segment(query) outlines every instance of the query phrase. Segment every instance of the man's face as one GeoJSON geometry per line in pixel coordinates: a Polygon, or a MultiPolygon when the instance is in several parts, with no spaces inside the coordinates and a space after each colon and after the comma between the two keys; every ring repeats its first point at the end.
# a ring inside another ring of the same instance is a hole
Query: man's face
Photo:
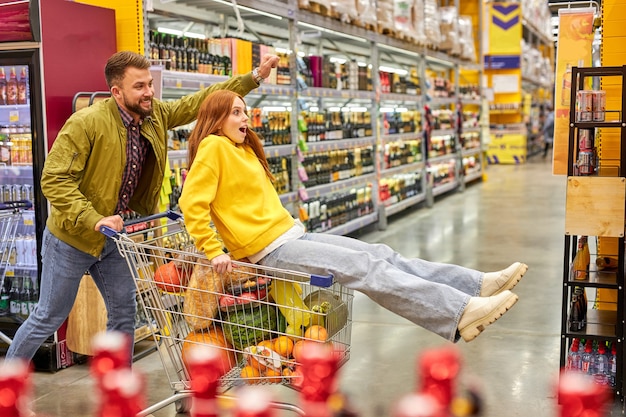
{"type": "Polygon", "coordinates": [[[152,101],[154,94],[153,79],[148,69],[140,69],[129,66],[126,70],[121,86],[113,86],[111,91],[115,99],[119,105],[136,119],[140,118],[144,118],[152,114],[152,101]]]}

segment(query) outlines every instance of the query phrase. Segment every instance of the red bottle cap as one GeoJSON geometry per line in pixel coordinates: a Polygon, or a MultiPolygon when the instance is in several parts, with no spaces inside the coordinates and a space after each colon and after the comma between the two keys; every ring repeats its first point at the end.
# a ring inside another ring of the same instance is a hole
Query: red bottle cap
{"type": "Polygon", "coordinates": [[[401,397],[394,407],[392,417],[445,417],[444,408],[439,401],[429,394],[419,393],[413,393],[401,397]]]}
{"type": "Polygon", "coordinates": [[[238,392],[234,416],[237,417],[274,417],[274,410],[271,405],[272,401],[271,393],[261,386],[251,386],[247,387],[241,387],[238,392]]]}

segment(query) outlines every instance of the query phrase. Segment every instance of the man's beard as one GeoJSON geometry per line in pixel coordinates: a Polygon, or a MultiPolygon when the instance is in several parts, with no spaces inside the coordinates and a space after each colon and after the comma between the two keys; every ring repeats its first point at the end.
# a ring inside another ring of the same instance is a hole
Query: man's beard
{"type": "Polygon", "coordinates": [[[124,97],[124,104],[125,106],[128,110],[137,114],[142,118],[145,118],[152,115],[153,111],[152,104],[152,98],[150,101],[150,106],[149,110],[144,109],[146,108],[141,107],[140,103],[134,104],[130,103],[127,101],[125,95],[124,97]]]}

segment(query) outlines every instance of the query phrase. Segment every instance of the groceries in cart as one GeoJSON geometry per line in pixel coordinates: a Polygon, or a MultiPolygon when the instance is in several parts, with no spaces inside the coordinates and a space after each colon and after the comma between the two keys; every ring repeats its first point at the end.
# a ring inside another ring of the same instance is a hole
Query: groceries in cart
{"type": "MultiPolygon", "coordinates": [[[[346,362],[350,355],[353,292],[334,281],[332,276],[321,276],[233,261],[233,271],[222,274],[215,272],[205,254],[197,250],[179,214],[170,212],[159,215],[169,217],[167,222],[158,221],[154,227],[135,232],[118,233],[104,228],[103,232],[115,239],[120,253],[126,260],[136,283],[138,305],[150,326],[158,352],[175,393],[170,400],[180,406],[178,411],[187,411],[189,405],[178,395],[191,393],[189,366],[190,354],[194,347],[203,346],[216,348],[219,353],[220,387],[224,390],[243,384],[283,384],[298,388],[302,378],[300,364],[305,344],[315,343],[332,349],[339,366],[346,362]]],[[[158,218],[153,216],[147,222],[158,218]]]]}

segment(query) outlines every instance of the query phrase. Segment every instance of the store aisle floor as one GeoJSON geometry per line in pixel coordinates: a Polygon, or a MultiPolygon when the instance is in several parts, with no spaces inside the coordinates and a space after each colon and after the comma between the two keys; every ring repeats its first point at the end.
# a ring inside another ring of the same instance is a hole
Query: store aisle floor
{"type": "MultiPolygon", "coordinates": [[[[433,207],[410,210],[391,219],[386,230],[380,231],[373,228],[355,235],[364,241],[388,243],[406,256],[457,264],[485,271],[499,270],[518,260],[528,264],[530,269],[515,290],[520,298],[518,304],[471,343],[457,343],[463,358],[460,383],[476,385],[484,397],[484,417],[523,416],[556,417],[555,381],[558,376],[565,193],[565,178],[552,176],[550,162],[536,156],[523,166],[488,166],[486,181],[470,185],[466,190],[439,197],[433,207]]],[[[402,395],[411,392],[418,382],[415,370],[416,358],[426,349],[445,346],[448,342],[379,307],[360,294],[355,297],[351,358],[341,370],[341,389],[347,393],[362,417],[390,417],[392,404],[402,395]]],[[[35,373],[35,410],[39,415],[89,417],[93,409],[93,388],[86,365],[78,365],[53,374],[35,373]]],[[[155,352],[134,365],[148,376],[147,401],[151,405],[171,395],[170,383],[155,352]]],[[[295,402],[297,397],[291,389],[274,385],[270,391],[279,401],[295,402]]],[[[155,417],[170,417],[176,414],[172,405],[154,413],[155,417]]]]}

